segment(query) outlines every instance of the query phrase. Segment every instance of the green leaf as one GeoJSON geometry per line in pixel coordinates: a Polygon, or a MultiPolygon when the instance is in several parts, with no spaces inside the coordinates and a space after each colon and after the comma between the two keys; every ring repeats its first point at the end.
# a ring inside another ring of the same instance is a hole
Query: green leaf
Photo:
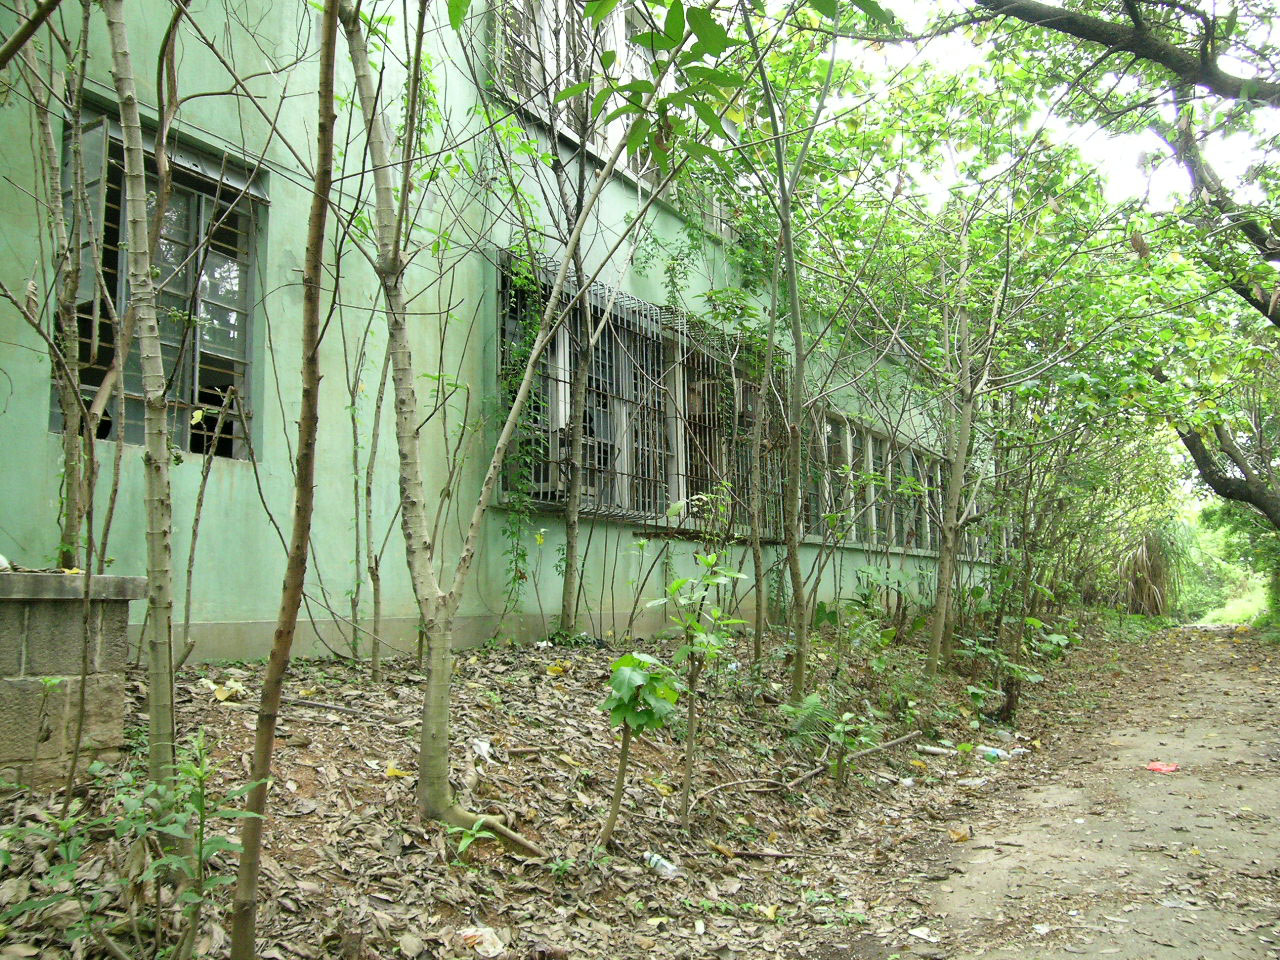
{"type": "Polygon", "coordinates": [[[455,31],[460,30],[469,8],[470,4],[470,0],[447,0],[447,7],[450,25],[455,31]]]}
{"type": "Polygon", "coordinates": [[[724,28],[707,9],[699,7],[688,8],[687,15],[688,24],[708,55],[712,57],[719,57],[733,44],[724,28]]]}
{"type": "MultiPolygon", "coordinates": [[[[884,25],[893,24],[895,17],[873,0],[850,0],[854,5],[873,20],[884,25]]],[[[814,4],[816,10],[818,5],[814,4]]]]}
{"type": "Polygon", "coordinates": [[[622,667],[614,672],[611,679],[611,687],[621,697],[627,699],[631,698],[637,689],[643,687],[648,678],[646,672],[634,667],[622,667]]]}
{"type": "Polygon", "coordinates": [[[705,102],[695,101],[692,105],[697,115],[711,132],[727,140],[731,139],[724,127],[721,119],[713,108],[705,102]]]}
{"type": "Polygon", "coordinates": [[[591,110],[591,117],[598,117],[604,108],[607,102],[614,92],[611,88],[606,87],[597,93],[593,99],[591,110]]]}
{"type": "Polygon", "coordinates": [[[632,42],[645,49],[656,53],[670,50],[677,44],[666,37],[665,34],[654,31],[645,31],[635,36],[632,42]]]}
{"type": "Polygon", "coordinates": [[[560,103],[577,96],[581,95],[589,89],[591,85],[591,81],[584,81],[574,84],[566,88],[555,96],[553,103],[560,103]]]}
{"type": "Polygon", "coordinates": [[[673,45],[680,43],[685,37],[685,13],[682,0],[673,0],[668,10],[663,27],[663,32],[673,45]]]}
{"type": "MultiPolygon", "coordinates": [[[[639,153],[646,142],[652,125],[647,117],[641,117],[636,120],[628,134],[626,145],[627,152],[633,155],[639,153]]],[[[668,508],[667,516],[675,516],[684,510],[684,501],[679,501],[668,508]]]]}
{"type": "Polygon", "coordinates": [[[593,25],[598,28],[605,18],[617,7],[619,0],[587,0],[583,8],[584,15],[592,21],[593,25]]]}

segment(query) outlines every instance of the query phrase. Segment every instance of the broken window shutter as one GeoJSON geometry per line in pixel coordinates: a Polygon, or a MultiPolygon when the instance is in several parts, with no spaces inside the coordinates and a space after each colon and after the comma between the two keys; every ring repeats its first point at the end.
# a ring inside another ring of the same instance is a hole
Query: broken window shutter
{"type": "Polygon", "coordinates": [[[76,299],[77,305],[96,304],[98,300],[96,276],[104,241],[104,225],[106,206],[108,132],[106,121],[100,118],[82,126],[80,151],[84,182],[84,196],[81,203],[76,202],[74,159],[71,143],[67,145],[67,161],[62,168],[62,199],[71,253],[78,264],[76,299]]]}

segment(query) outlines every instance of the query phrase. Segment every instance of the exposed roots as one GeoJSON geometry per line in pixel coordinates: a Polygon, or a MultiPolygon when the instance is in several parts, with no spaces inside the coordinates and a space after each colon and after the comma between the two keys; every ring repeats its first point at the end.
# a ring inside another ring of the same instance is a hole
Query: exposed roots
{"type": "Polygon", "coordinates": [[[508,849],[515,849],[523,852],[530,857],[538,859],[551,859],[550,854],[521,834],[508,827],[502,817],[498,816],[472,813],[453,803],[437,817],[447,824],[468,830],[487,829],[498,835],[508,849]]]}

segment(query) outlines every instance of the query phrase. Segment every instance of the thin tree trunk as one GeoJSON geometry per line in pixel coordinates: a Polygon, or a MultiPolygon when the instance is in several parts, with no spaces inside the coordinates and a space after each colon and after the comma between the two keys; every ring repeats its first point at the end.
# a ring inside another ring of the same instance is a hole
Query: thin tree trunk
{"type": "Polygon", "coordinates": [[[213,442],[206,450],[202,459],[201,475],[192,516],[192,528],[185,574],[182,634],[182,649],[174,666],[175,672],[183,666],[193,650],[196,643],[190,638],[191,604],[199,528],[207,485],[211,470],[217,439],[220,435],[228,409],[235,399],[235,390],[230,388],[218,412],[213,433],[213,442]]]}
{"type": "Polygon", "coordinates": [[[103,0],[111,46],[113,73],[124,141],[125,201],[128,236],[129,309],[134,317],[144,393],[144,458],[148,593],[148,608],[145,641],[148,653],[149,773],[153,780],[166,781],[172,774],[174,743],[172,676],[172,506],[169,476],[170,457],[165,373],[162,356],[149,251],[145,157],[131,56],[125,22],[123,0],[103,0]]]}
{"type": "Polygon", "coordinates": [[[247,799],[241,852],[232,907],[231,960],[253,960],[255,949],[257,890],[260,870],[261,842],[277,720],[284,677],[288,667],[305,580],[314,498],[314,480],[320,375],[318,357],[325,229],[332,185],[334,112],[334,85],[338,0],[326,0],[322,19],[318,92],[317,155],[303,271],[302,387],[295,464],[293,524],[274,640],[261,692],[250,777],[254,785],[247,799]]]}
{"type": "Polygon", "coordinates": [[[631,728],[625,722],[622,727],[622,736],[614,788],[607,817],[594,846],[603,848],[610,840],[618,818],[621,800],[625,787],[626,778],[632,734],[631,728]]]}
{"type": "Polygon", "coordinates": [[[682,827],[687,830],[690,822],[690,804],[693,769],[697,753],[700,713],[699,709],[698,682],[704,666],[704,657],[699,654],[692,654],[687,692],[689,706],[688,710],[685,752],[682,777],[682,788],[680,806],[682,827]]]}
{"type": "Polygon", "coordinates": [[[353,389],[350,395],[351,404],[350,415],[352,450],[353,538],[353,570],[354,582],[350,600],[351,639],[350,644],[352,659],[359,659],[360,643],[359,614],[363,582],[362,569],[368,566],[362,553],[361,492],[359,442],[359,429],[357,411],[358,393],[353,389]]]}
{"type": "MultiPolygon", "coordinates": [[[[788,309],[793,352],[787,404],[788,454],[784,496],[784,533],[792,598],[791,618],[794,643],[794,655],[789,696],[793,703],[802,698],[807,679],[808,643],[808,617],[804,576],[800,557],[801,491],[803,463],[803,444],[804,392],[806,388],[806,347],[791,215],[793,188],[812,140],[812,127],[795,159],[793,175],[786,161],[782,136],[774,136],[773,144],[782,259],[788,293],[788,309]]],[[[782,133],[784,126],[749,14],[743,20],[755,56],[764,100],[774,130],[782,133]]],[[[834,77],[834,48],[824,84],[815,109],[815,121],[822,111],[834,77]]]]}
{"type": "MultiPolygon", "coordinates": [[[[581,572],[580,543],[580,520],[584,467],[583,460],[586,392],[592,353],[594,346],[589,315],[585,297],[580,299],[576,311],[579,320],[577,334],[579,348],[574,358],[570,392],[568,455],[569,480],[565,500],[565,551],[559,631],[568,634],[576,633],[578,618],[578,601],[581,572]]],[[[580,256],[576,258],[578,281],[582,279],[580,256]]]]}
{"type": "Polygon", "coordinates": [[[763,450],[764,428],[775,359],[777,332],[777,292],[780,261],[775,258],[771,291],[771,302],[767,327],[763,366],[757,386],[756,409],[752,424],[751,442],[749,517],[755,598],[752,649],[753,669],[758,676],[763,656],[763,635],[767,628],[768,602],[767,572],[763,548],[764,499],[763,480],[763,450]]]}
{"type": "MultiPolygon", "coordinates": [[[[976,397],[972,388],[966,387],[957,415],[958,421],[953,443],[949,451],[950,461],[943,513],[942,532],[937,569],[934,610],[930,622],[929,648],[926,669],[929,674],[936,674],[943,664],[945,628],[951,611],[956,563],[962,530],[960,512],[968,451],[971,439],[976,397]]],[[[963,376],[968,375],[968,361],[962,362],[963,376]]]]}
{"type": "Polygon", "coordinates": [[[371,422],[371,434],[364,481],[364,510],[366,556],[372,597],[373,615],[371,638],[371,679],[379,683],[383,678],[381,658],[381,624],[382,602],[380,569],[381,549],[375,551],[373,545],[373,493],[377,451],[381,430],[381,413],[390,364],[390,354],[388,349],[384,354],[371,422]]]}
{"type": "MultiPolygon", "coordinates": [[[[458,591],[442,592],[434,567],[434,544],[427,517],[417,418],[418,405],[413,361],[407,328],[407,309],[403,289],[403,256],[399,246],[393,170],[386,123],[378,108],[376,88],[360,17],[344,2],[341,15],[363,114],[370,159],[373,165],[375,196],[374,224],[379,247],[375,267],[384,294],[400,473],[401,525],[406,547],[406,560],[424,626],[427,679],[422,711],[418,804],[425,816],[470,828],[481,822],[537,857],[544,852],[494,818],[478,816],[456,805],[449,781],[450,708],[449,701],[453,663],[452,620],[458,601],[458,591]]],[[[420,55],[415,53],[409,90],[410,117],[406,125],[406,152],[413,141],[412,131],[420,55]]],[[[425,14],[425,4],[419,7],[420,20],[425,14]]]]}

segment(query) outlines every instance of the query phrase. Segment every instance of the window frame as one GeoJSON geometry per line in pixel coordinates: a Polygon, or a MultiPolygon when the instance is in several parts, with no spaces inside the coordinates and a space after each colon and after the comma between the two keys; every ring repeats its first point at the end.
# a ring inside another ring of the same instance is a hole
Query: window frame
{"type": "MultiPolygon", "coordinates": [[[[167,399],[170,441],[183,452],[202,455],[207,451],[220,459],[248,459],[253,437],[253,382],[256,363],[256,284],[267,199],[260,182],[223,150],[221,160],[172,140],[165,145],[173,182],[170,199],[185,195],[194,206],[184,253],[175,270],[156,281],[157,311],[168,384],[167,399]],[[202,356],[212,357],[237,388],[237,408],[229,427],[225,423],[209,452],[208,444],[221,406],[201,401],[202,356]],[[243,316],[243,356],[206,346],[198,318],[204,303],[243,316]],[[243,287],[237,307],[207,294],[209,253],[218,253],[239,266],[243,287]],[[187,299],[190,324],[174,337],[163,285],[181,270],[188,271],[190,289],[176,295],[187,299]],[[215,234],[231,215],[243,221],[233,231],[244,247],[231,256],[218,249],[215,234]],[[229,438],[230,453],[218,453],[223,438],[229,438]],[[221,220],[210,210],[224,209],[221,220]],[[206,439],[197,447],[196,435],[206,439]]],[[[68,193],[70,122],[63,125],[63,204],[81,263],[76,312],[83,342],[94,342],[89,361],[81,358],[77,368],[106,374],[113,360],[104,360],[99,351],[116,349],[114,324],[103,314],[94,271],[115,273],[109,294],[119,317],[128,306],[128,224],[124,201],[123,132],[118,120],[105,112],[85,107],[81,121],[81,149],[88,191],[90,162],[83,148],[89,136],[100,137],[101,144],[95,144],[96,187],[101,196],[87,195],[91,209],[77,212],[68,193]],[[116,263],[109,267],[108,249],[116,263]]],[[[144,398],[136,366],[138,356],[136,343],[129,345],[121,383],[115,388],[99,431],[99,439],[122,439],[126,444],[142,444],[140,413],[131,419],[129,410],[141,411],[144,398]],[[120,412],[119,391],[124,390],[124,410],[120,412]]],[[[149,189],[155,185],[155,143],[153,131],[143,128],[149,189]]],[[[55,399],[51,405],[50,431],[62,432],[61,408],[55,399]]],[[[88,401],[97,392],[98,384],[81,380],[81,395],[88,401]]],[[[160,253],[163,236],[156,246],[153,269],[167,269],[160,253]]]]}

